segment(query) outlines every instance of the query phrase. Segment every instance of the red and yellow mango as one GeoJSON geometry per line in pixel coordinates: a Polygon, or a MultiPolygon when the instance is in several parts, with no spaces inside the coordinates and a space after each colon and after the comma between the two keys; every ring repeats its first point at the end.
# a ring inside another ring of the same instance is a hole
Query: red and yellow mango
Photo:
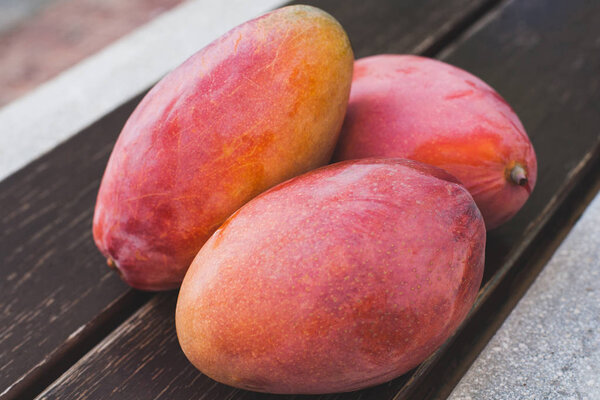
{"type": "Polygon", "coordinates": [[[534,188],[537,175],[537,164],[534,149],[517,115],[496,91],[481,80],[466,71],[436,60],[411,55],[380,55],[356,60],[350,100],[346,117],[334,159],[338,161],[366,157],[401,157],[416,160],[442,168],[460,180],[471,193],[483,215],[488,229],[492,229],[509,220],[523,205],[534,188]]]}
{"type": "Polygon", "coordinates": [[[445,171],[416,162],[399,159],[364,159],[334,164],[308,173],[285,182],[251,200],[226,221],[212,236],[195,258],[182,284],[176,310],[177,334],[184,353],[199,370],[220,382],[250,390],[275,393],[319,393],[349,391],[391,380],[419,364],[450,336],[464,318],[472,305],[482,278],[486,235],[483,219],[469,192],[445,171]]]}
{"type": "Polygon", "coordinates": [[[162,79],[143,99],[124,126],[112,153],[100,187],[95,211],[93,231],[96,244],[127,283],[136,288],[149,290],[178,288],[190,263],[204,243],[229,215],[253,197],[278,183],[327,163],[332,155],[347,106],[353,67],[353,55],[348,38],[339,23],[323,11],[307,6],[291,6],[277,10],[238,26],[197,53],[162,79]]]}

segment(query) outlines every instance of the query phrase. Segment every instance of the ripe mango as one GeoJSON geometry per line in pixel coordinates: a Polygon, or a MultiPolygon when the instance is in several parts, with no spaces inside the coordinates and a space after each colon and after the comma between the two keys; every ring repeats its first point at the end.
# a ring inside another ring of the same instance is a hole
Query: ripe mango
{"type": "Polygon", "coordinates": [[[485,230],[483,219],[468,191],[446,172],[417,162],[399,159],[364,159],[331,165],[294,178],[256,197],[231,216],[211,237],[195,258],[182,284],[176,310],[177,335],[184,353],[199,370],[218,381],[249,390],[277,393],[318,393],[351,391],[393,379],[419,364],[450,336],[469,311],[481,282],[484,262],[485,230]]]}
{"type": "Polygon", "coordinates": [[[238,26],[197,53],[162,79],[144,98],[127,121],[112,152],[99,190],[93,225],[94,238],[98,247],[127,283],[136,288],[149,290],[178,288],[190,263],[202,245],[225,219],[248,200],[278,183],[329,162],[341,127],[349,94],[353,65],[353,55],[348,38],[339,23],[323,11],[309,6],[291,6],[277,10],[238,26]]]}
{"type": "Polygon", "coordinates": [[[471,193],[485,219],[487,229],[492,229],[509,220],[523,205],[534,188],[537,175],[537,162],[533,147],[517,115],[497,92],[481,80],[466,71],[436,60],[411,55],[380,55],[357,60],[348,110],[334,159],[338,161],[366,157],[402,157],[441,167],[460,180],[471,193]]]}

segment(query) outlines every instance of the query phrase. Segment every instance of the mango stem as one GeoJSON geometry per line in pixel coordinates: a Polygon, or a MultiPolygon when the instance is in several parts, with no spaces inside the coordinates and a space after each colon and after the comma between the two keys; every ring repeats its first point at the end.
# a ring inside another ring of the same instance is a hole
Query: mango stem
{"type": "Polygon", "coordinates": [[[516,164],[512,169],[510,173],[510,178],[513,183],[521,186],[525,186],[528,182],[526,170],[520,165],[516,164]]]}

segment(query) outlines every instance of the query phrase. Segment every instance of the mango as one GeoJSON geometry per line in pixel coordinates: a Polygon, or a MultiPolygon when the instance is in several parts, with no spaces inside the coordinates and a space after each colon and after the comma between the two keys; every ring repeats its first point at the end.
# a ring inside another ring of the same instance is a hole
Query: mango
{"type": "Polygon", "coordinates": [[[481,282],[484,262],[485,230],[483,219],[468,191],[447,173],[434,167],[401,159],[363,159],[334,164],[308,173],[283,183],[253,199],[234,214],[215,232],[195,258],[182,284],[176,308],[176,329],[180,344],[186,356],[199,370],[216,380],[240,388],[271,393],[321,393],[351,391],[390,380],[406,372],[424,360],[453,333],[471,307],[481,282]]]}
{"type": "Polygon", "coordinates": [[[353,53],[345,32],[335,19],[321,10],[307,6],[290,6],[272,12],[237,27],[198,52],[166,76],[146,95],[127,121],[112,152],[99,190],[93,224],[94,239],[98,247],[127,283],[136,288],[147,290],[164,290],[178,287],[189,265],[203,244],[228,216],[253,197],[280,182],[325,164],[330,160],[343,120],[349,95],[353,65],[353,53]]]}
{"type": "Polygon", "coordinates": [[[381,55],[356,60],[348,110],[334,159],[338,161],[366,157],[401,157],[416,160],[443,168],[462,182],[471,193],[485,219],[487,229],[495,228],[512,218],[527,200],[535,185],[537,174],[537,163],[534,149],[520,120],[513,110],[495,90],[478,78],[463,70],[436,60],[411,55],[381,55]]]}

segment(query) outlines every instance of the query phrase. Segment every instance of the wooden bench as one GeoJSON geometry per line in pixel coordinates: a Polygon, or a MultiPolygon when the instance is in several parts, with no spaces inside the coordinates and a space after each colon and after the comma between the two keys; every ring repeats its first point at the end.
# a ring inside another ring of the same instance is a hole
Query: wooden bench
{"type": "MultiPolygon", "coordinates": [[[[414,399],[447,397],[450,392],[532,282],[598,190],[600,178],[600,3],[587,0],[379,0],[367,2],[356,0],[314,0],[301,2],[321,7],[337,18],[348,31],[357,58],[378,53],[415,53],[439,58],[476,74],[499,91],[518,113],[535,146],[539,167],[537,187],[521,212],[509,224],[488,233],[484,281],[474,308],[457,333],[418,368],[390,382],[357,392],[311,397],[322,399],[414,399]]],[[[132,290],[107,268],[91,237],[91,220],[98,186],[111,149],[124,123],[144,92],[118,105],[78,133],[0,182],[0,399],[227,399],[300,398],[296,396],[276,396],[247,392],[216,383],[193,368],[179,348],[174,327],[175,292],[155,294],[132,290]]]]}

